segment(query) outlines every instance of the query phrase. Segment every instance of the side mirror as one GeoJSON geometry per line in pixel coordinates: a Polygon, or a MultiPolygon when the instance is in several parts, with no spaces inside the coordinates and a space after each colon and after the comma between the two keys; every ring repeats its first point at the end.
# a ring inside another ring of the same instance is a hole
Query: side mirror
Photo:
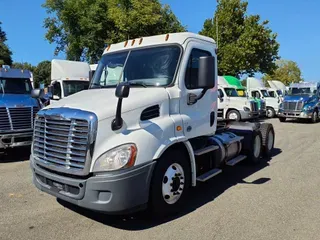
{"type": "Polygon", "coordinates": [[[129,96],[130,88],[130,84],[127,82],[122,82],[118,84],[116,90],[115,94],[117,98],[127,98],[129,96]]]}
{"type": "Polygon", "coordinates": [[[201,88],[208,89],[213,88],[215,85],[215,58],[211,56],[204,56],[199,58],[198,80],[197,87],[197,88],[201,88]]]}
{"type": "Polygon", "coordinates": [[[31,93],[31,97],[34,98],[43,98],[44,94],[44,93],[43,89],[32,89],[31,93]]]}

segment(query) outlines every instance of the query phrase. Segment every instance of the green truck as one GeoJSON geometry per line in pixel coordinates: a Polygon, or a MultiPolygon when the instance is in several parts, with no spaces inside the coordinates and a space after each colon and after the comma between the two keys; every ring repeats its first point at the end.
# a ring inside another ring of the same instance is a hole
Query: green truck
{"type": "Polygon", "coordinates": [[[227,82],[235,87],[239,96],[240,97],[244,97],[249,98],[254,101],[257,102],[259,110],[259,116],[261,117],[265,117],[266,115],[266,104],[264,100],[259,98],[249,97],[247,93],[246,88],[242,85],[240,80],[238,78],[231,76],[223,76],[227,82]]]}

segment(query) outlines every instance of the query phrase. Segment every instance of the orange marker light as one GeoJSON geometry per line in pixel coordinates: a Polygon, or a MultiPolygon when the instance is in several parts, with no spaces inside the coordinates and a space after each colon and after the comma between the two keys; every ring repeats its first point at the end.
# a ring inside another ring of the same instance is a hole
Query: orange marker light
{"type": "Polygon", "coordinates": [[[107,47],[107,50],[108,52],[111,46],[111,44],[107,47]]]}
{"type": "Polygon", "coordinates": [[[136,39],[132,40],[131,46],[133,46],[135,42],[135,40],[136,39]]]}
{"type": "Polygon", "coordinates": [[[128,43],[128,41],[126,41],[124,45],[124,47],[126,47],[128,43]]]}
{"type": "Polygon", "coordinates": [[[139,46],[142,42],[143,40],[143,38],[140,38],[139,42],[139,46]]]}
{"type": "Polygon", "coordinates": [[[182,127],[181,126],[177,126],[176,129],[177,131],[181,131],[182,129],[182,127]]]}
{"type": "Polygon", "coordinates": [[[167,34],[165,38],[165,40],[166,42],[169,38],[169,34],[167,34]]]}

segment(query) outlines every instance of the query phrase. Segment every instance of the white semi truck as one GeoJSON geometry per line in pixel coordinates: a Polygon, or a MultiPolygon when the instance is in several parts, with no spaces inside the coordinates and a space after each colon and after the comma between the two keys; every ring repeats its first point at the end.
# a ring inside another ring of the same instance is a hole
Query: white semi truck
{"type": "Polygon", "coordinates": [[[218,119],[231,119],[236,121],[254,119],[259,117],[259,110],[257,102],[252,101],[248,98],[244,98],[239,96],[237,90],[235,86],[229,84],[227,80],[223,76],[218,76],[218,119]]]}
{"type": "Polygon", "coordinates": [[[49,89],[50,89],[51,97],[50,103],[62,99],[82,90],[88,89],[89,85],[89,79],[91,70],[89,64],[85,62],[74,61],[55,59],[53,59],[51,63],[51,83],[49,89]]]}
{"type": "Polygon", "coordinates": [[[34,183],[37,188],[60,199],[82,207],[111,214],[130,212],[148,208],[153,215],[160,216],[171,214],[179,210],[190,196],[186,194],[191,187],[196,187],[198,182],[204,182],[222,172],[224,168],[232,166],[244,160],[257,164],[263,156],[270,156],[274,145],[275,135],[272,124],[246,123],[232,121],[226,122],[224,127],[217,129],[217,102],[218,98],[217,75],[217,48],[214,39],[191,33],[173,33],[130,40],[109,46],[104,52],[88,90],[76,93],[41,110],[36,117],[33,144],[30,160],[34,183]],[[107,69],[122,69],[109,76],[107,69]]]}
{"type": "Polygon", "coordinates": [[[276,90],[269,88],[265,87],[265,86],[261,80],[256,78],[250,77],[248,77],[246,82],[247,86],[247,90],[250,96],[254,97],[259,99],[260,98],[264,99],[266,102],[266,108],[267,112],[266,113],[267,117],[271,118],[275,117],[278,112],[280,103],[281,103],[281,99],[277,97],[278,96],[273,97],[269,95],[269,91],[276,91],[276,90]]]}

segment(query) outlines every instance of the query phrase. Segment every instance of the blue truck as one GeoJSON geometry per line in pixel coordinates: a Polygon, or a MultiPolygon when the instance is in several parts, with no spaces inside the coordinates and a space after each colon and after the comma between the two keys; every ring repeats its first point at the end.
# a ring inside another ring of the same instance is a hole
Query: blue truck
{"type": "Polygon", "coordinates": [[[299,83],[294,83],[290,85],[288,93],[284,98],[283,102],[280,104],[279,108],[278,117],[281,122],[285,122],[287,118],[308,119],[313,123],[317,123],[319,119],[320,93],[320,82],[303,82],[299,83]]]}
{"type": "Polygon", "coordinates": [[[15,69],[11,69],[5,66],[3,67],[0,66],[0,153],[3,153],[6,149],[15,147],[31,145],[32,141],[34,121],[34,117],[39,110],[43,106],[40,100],[31,97],[34,91],[31,82],[31,72],[27,70],[15,69]]]}

